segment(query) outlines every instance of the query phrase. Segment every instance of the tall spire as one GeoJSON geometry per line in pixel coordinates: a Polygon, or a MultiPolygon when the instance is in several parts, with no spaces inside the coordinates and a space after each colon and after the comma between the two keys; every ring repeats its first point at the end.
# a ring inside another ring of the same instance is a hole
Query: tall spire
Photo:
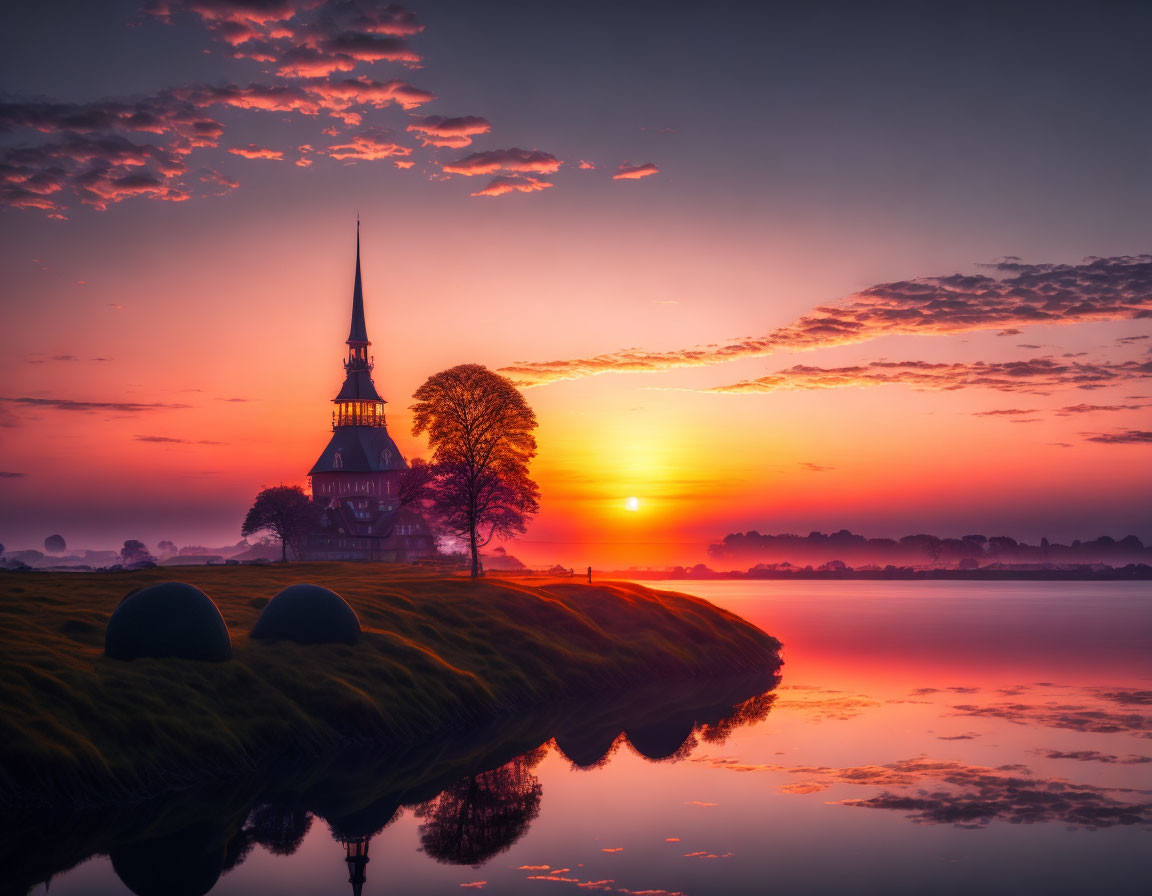
{"type": "Polygon", "coordinates": [[[352,313],[350,331],[347,345],[370,345],[366,332],[360,258],[360,225],[359,218],[357,218],[356,249],[356,263],[352,313]]]}

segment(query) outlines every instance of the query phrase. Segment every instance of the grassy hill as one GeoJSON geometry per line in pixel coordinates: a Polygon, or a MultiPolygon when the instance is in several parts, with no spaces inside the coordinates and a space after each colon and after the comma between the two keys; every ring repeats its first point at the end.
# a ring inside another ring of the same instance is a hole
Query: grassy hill
{"type": "Polygon", "coordinates": [[[332,563],[274,567],[196,567],[93,574],[9,573],[0,578],[0,799],[8,806],[109,804],[258,768],[279,758],[327,751],[360,739],[396,745],[468,727],[531,707],[621,687],[769,669],[779,666],[778,641],[738,617],[697,598],[621,583],[581,585],[569,581],[447,578],[400,566],[332,563]],[[102,656],[104,624],[120,599],[133,589],[178,577],[213,597],[231,630],[235,656],[224,664],[172,659],[111,660],[102,656]],[[247,636],[265,602],[282,588],[304,580],[337,590],[355,610],[366,633],[358,646],[254,642],[247,636]]]}

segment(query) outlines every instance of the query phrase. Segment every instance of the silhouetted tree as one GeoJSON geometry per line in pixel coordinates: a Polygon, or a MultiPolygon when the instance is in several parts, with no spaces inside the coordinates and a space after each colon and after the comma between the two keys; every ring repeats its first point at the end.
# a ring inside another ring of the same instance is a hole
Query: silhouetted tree
{"type": "Polygon", "coordinates": [[[63,553],[66,549],[66,543],[64,538],[60,534],[55,534],[47,537],[44,541],[45,550],[50,553],[63,553]]]}
{"type": "Polygon", "coordinates": [[[524,834],[539,812],[542,789],[540,782],[531,771],[532,753],[490,771],[467,778],[446,789],[433,801],[418,808],[416,814],[427,821],[420,827],[421,848],[431,857],[442,863],[478,866],[509,847],[524,834]]]}
{"type": "Polygon", "coordinates": [[[130,539],[125,541],[120,553],[121,562],[126,565],[138,562],[154,562],[154,559],[148,550],[145,544],[138,540],[130,539]]]}
{"type": "Polygon", "coordinates": [[[528,475],[528,466],[537,451],[533,432],[537,424],[534,413],[510,380],[473,363],[448,369],[429,378],[414,394],[413,435],[427,432],[432,453],[432,479],[426,488],[431,511],[445,530],[469,541],[472,577],[480,575],[479,551],[496,536],[512,537],[525,531],[528,518],[538,511],[538,486],[528,475]]]}
{"type": "Polygon", "coordinates": [[[319,524],[320,510],[298,486],[277,486],[263,489],[258,494],[243,523],[241,534],[246,537],[264,530],[272,532],[280,540],[282,549],[282,562],[286,562],[287,547],[291,545],[297,558],[301,558],[300,540],[319,524]]]}
{"type": "Polygon", "coordinates": [[[157,547],[159,551],[167,553],[176,553],[177,547],[174,542],[167,540],[162,540],[158,542],[157,547]]]}

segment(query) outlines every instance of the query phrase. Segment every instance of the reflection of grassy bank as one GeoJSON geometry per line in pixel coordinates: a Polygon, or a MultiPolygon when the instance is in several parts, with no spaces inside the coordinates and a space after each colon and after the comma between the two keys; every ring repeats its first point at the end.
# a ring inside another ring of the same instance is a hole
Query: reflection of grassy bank
{"type": "Polygon", "coordinates": [[[47,813],[25,813],[10,830],[0,820],[0,866],[20,871],[11,881],[11,892],[23,894],[36,884],[100,852],[119,856],[148,844],[184,842],[183,850],[225,862],[224,868],[241,861],[254,840],[260,843],[261,818],[298,820],[297,828],[307,830],[309,815],[322,819],[335,834],[351,837],[373,836],[389,824],[399,809],[427,805],[448,788],[505,765],[519,755],[539,759],[540,747],[555,738],[558,749],[573,762],[571,731],[602,746],[589,759],[604,759],[604,752],[652,741],[673,730],[682,733],[661,743],[660,753],[681,753],[699,741],[721,744],[733,728],[765,718],[772,706],[775,675],[761,674],[625,689],[603,697],[562,701],[475,727],[461,734],[393,748],[361,745],[323,756],[267,765],[255,776],[214,782],[208,786],[135,805],[74,812],[67,806],[47,813]]]}
{"type": "Polygon", "coordinates": [[[179,576],[214,597],[233,634],[234,660],[221,664],[145,659],[124,663],[102,657],[104,622],[127,591],[172,577],[172,569],[113,574],[7,574],[0,583],[0,798],[8,805],[107,803],[153,793],[223,774],[256,770],[283,755],[325,751],[355,738],[401,744],[565,697],[599,692],[616,685],[759,670],[775,666],[778,642],[739,618],[698,599],[626,584],[595,585],[447,579],[385,565],[320,564],[285,568],[181,568],[179,576]],[[251,642],[247,637],[262,599],[301,579],[341,592],[358,614],[367,634],[359,646],[251,642]]]}

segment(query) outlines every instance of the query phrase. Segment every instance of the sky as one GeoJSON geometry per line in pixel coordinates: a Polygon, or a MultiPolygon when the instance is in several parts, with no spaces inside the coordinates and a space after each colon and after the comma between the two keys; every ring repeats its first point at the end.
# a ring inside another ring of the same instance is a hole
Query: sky
{"type": "Polygon", "coordinates": [[[161,2],[5,3],[0,21],[0,543],[32,548],[57,531],[74,547],[116,547],[127,538],[207,545],[233,544],[255,492],[269,484],[300,484],[329,438],[330,401],[340,385],[353,273],[355,220],[360,215],[368,329],[392,435],[408,458],[428,454],[411,432],[410,396],[430,374],[462,362],[481,363],[517,381],[538,415],[540,515],[509,551],[533,564],[642,566],[703,561],[706,547],[731,531],[980,534],[1061,541],[1152,532],[1152,123],[1143,111],[1152,83],[1147,57],[1152,7],[1136,3],[529,3],[413,2],[405,7],[354,0],[165,0],[161,2]]]}

